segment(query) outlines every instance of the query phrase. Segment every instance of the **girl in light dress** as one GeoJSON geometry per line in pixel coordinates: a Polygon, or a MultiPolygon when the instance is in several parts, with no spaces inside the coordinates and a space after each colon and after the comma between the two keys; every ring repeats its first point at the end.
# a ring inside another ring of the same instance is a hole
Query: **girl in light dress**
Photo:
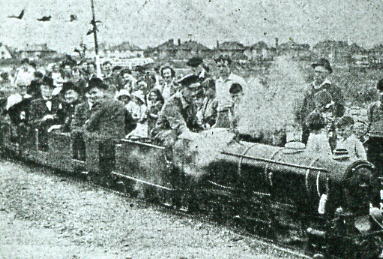
{"type": "Polygon", "coordinates": [[[306,146],[306,152],[314,154],[318,154],[319,156],[323,156],[330,157],[332,154],[328,136],[326,128],[326,123],[324,118],[321,114],[317,112],[312,112],[306,120],[307,125],[310,131],[310,134],[306,146]]]}

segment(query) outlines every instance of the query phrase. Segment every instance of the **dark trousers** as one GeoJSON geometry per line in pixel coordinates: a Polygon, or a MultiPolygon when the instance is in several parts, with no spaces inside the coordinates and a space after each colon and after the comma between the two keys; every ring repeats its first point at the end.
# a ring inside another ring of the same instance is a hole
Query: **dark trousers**
{"type": "Polygon", "coordinates": [[[72,145],[73,154],[73,158],[78,160],[85,161],[86,157],[86,148],[85,143],[82,132],[73,132],[71,135],[72,139],[73,147],[72,145]]]}
{"type": "Polygon", "coordinates": [[[375,165],[378,176],[383,176],[383,138],[377,138],[373,137],[375,138],[370,138],[367,142],[367,155],[368,161],[369,161],[375,165]]]}

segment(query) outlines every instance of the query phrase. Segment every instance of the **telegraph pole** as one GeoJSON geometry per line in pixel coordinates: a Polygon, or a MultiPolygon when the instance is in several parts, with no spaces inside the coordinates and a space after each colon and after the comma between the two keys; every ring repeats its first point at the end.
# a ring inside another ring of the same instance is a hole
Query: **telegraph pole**
{"type": "Polygon", "coordinates": [[[97,57],[98,55],[98,49],[97,32],[97,25],[95,17],[94,2],[94,0],[91,0],[92,19],[91,23],[93,26],[94,43],[95,45],[95,53],[97,57]]]}
{"type": "Polygon", "coordinates": [[[92,18],[92,19],[91,23],[93,27],[93,31],[95,48],[95,57],[96,69],[97,77],[102,78],[102,75],[100,62],[98,54],[98,49],[97,30],[97,22],[95,18],[94,0],[91,0],[92,18]]]}

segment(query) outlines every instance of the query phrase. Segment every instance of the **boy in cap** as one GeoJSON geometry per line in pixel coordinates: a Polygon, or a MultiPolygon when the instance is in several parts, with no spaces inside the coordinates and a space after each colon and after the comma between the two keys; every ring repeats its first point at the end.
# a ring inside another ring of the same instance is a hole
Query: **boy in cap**
{"type": "Polygon", "coordinates": [[[378,81],[376,86],[379,96],[379,100],[371,104],[368,108],[368,116],[369,124],[367,132],[369,137],[368,141],[366,142],[367,146],[367,154],[368,160],[376,166],[379,177],[383,175],[383,103],[383,79],[378,81]]]}
{"type": "Polygon", "coordinates": [[[336,147],[336,151],[341,149],[346,150],[350,160],[359,160],[357,159],[367,160],[366,152],[361,142],[355,135],[353,131],[354,121],[352,117],[348,116],[342,116],[336,124],[337,138],[336,147]]]}
{"type": "Polygon", "coordinates": [[[36,99],[32,101],[30,109],[30,125],[34,128],[38,130],[39,144],[39,148],[44,151],[46,151],[48,147],[48,130],[50,126],[61,123],[60,119],[57,114],[60,109],[62,109],[62,106],[58,98],[54,98],[52,94],[54,89],[53,79],[45,76],[40,86],[41,94],[41,98],[36,99]]]}
{"type": "Polygon", "coordinates": [[[314,71],[314,80],[309,86],[304,95],[303,103],[299,110],[297,114],[297,118],[300,122],[302,129],[302,142],[307,144],[308,137],[310,133],[305,123],[305,120],[310,113],[315,110],[315,95],[319,92],[325,90],[329,93],[333,102],[334,116],[338,118],[342,117],[345,111],[343,95],[340,88],[330,82],[329,77],[333,71],[329,62],[327,59],[321,58],[316,62],[311,65],[314,71]]]}

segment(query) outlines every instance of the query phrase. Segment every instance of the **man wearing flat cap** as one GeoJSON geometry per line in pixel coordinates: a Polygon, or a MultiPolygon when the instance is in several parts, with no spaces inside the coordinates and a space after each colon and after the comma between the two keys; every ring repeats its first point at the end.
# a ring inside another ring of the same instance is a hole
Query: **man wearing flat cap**
{"type": "MultiPolygon", "coordinates": [[[[330,82],[329,77],[333,71],[328,59],[321,58],[310,66],[314,69],[314,80],[308,87],[308,88],[304,94],[303,102],[297,114],[297,118],[302,128],[302,142],[307,144],[308,137],[310,133],[308,128],[305,122],[307,117],[315,108],[315,98],[316,94],[322,91],[326,91],[330,94],[333,104],[333,113],[336,118],[342,117],[345,111],[344,98],[341,89],[335,85],[330,82]]],[[[336,136],[330,136],[330,145],[334,144],[332,140],[336,140],[336,136]]]]}
{"type": "Polygon", "coordinates": [[[208,74],[209,70],[208,66],[205,65],[202,58],[200,57],[192,57],[187,61],[186,65],[190,67],[192,71],[192,74],[196,75],[202,80],[203,80],[209,77],[208,74]]]}
{"type": "Polygon", "coordinates": [[[168,147],[173,146],[179,135],[202,130],[202,126],[198,123],[197,112],[195,102],[201,90],[201,86],[200,79],[195,75],[188,75],[180,80],[179,82],[182,86],[181,90],[175,94],[167,101],[165,103],[161,111],[160,111],[157,123],[152,133],[154,138],[158,143],[168,147]]]}

